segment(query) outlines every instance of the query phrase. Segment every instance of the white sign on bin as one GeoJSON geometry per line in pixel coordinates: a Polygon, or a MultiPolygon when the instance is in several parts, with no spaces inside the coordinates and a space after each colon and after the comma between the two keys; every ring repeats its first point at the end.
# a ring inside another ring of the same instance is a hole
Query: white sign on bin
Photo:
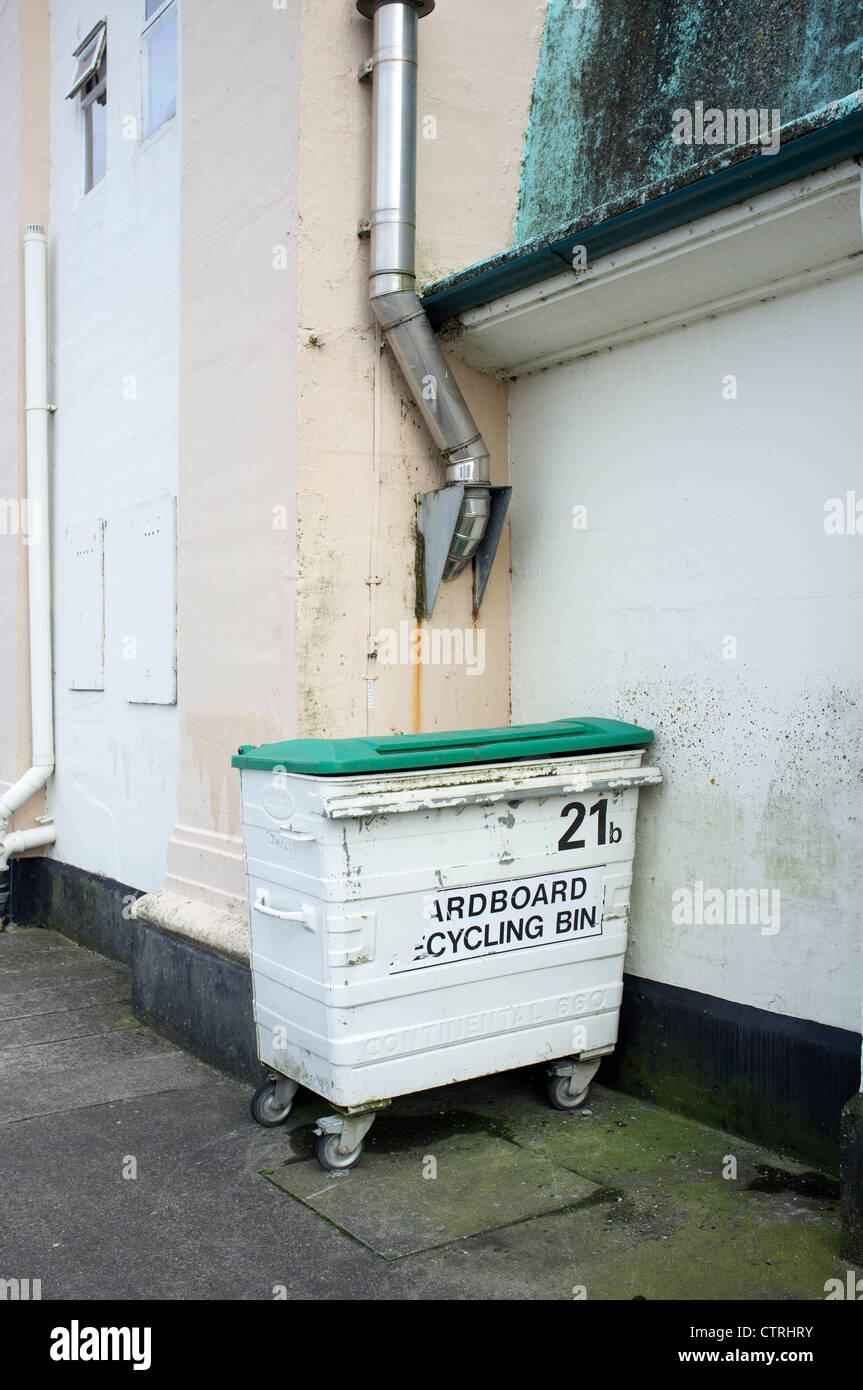
{"type": "Polygon", "coordinates": [[[405,963],[394,961],[389,973],[428,968],[488,955],[535,948],[602,934],[605,865],[567,874],[543,875],[479,885],[468,889],[443,891],[431,897],[422,911],[427,923],[412,959],[405,963]]]}

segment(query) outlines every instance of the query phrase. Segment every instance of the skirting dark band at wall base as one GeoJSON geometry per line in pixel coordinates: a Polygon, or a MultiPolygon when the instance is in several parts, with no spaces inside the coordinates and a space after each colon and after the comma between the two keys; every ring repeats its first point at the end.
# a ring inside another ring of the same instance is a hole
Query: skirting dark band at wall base
{"type": "MultiPolygon", "coordinates": [[[[762,1010],[635,976],[626,976],[616,1053],[603,1060],[598,1080],[750,1139],[836,1170],[842,1108],[860,1087],[860,1035],[851,1032],[762,1010]]],[[[51,927],[96,950],[130,964],[136,1013],[159,1031],[215,1065],[250,1081],[263,1074],[256,1052],[250,972],[246,968],[123,915],[137,890],[44,857],[14,860],[11,905],[13,922],[51,927]]]]}
{"type": "Polygon", "coordinates": [[[838,1168],[840,1119],[844,1104],[859,1090],[861,1037],[853,1032],[760,1009],[628,974],[625,978],[618,1044],[615,1053],[604,1061],[599,1078],[613,1086],[756,1141],[834,1169],[838,1168]]]}
{"type": "Polygon", "coordinates": [[[140,891],[106,878],[58,861],[42,857],[14,858],[10,863],[12,874],[10,904],[10,920],[19,925],[40,925],[62,932],[89,948],[125,963],[131,963],[133,937],[137,924],[127,915],[131,900],[141,895],[140,891]]]}

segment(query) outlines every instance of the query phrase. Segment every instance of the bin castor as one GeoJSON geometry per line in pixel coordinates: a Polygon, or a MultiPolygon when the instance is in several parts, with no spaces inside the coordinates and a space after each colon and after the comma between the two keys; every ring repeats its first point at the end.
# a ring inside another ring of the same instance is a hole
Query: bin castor
{"type": "Polygon", "coordinates": [[[278,1086],[287,1091],[287,1086],[274,1080],[270,1079],[259,1085],[250,1102],[250,1110],[255,1122],[264,1127],[276,1127],[284,1123],[291,1113],[294,1097],[293,1092],[286,1100],[282,1098],[277,1099],[276,1094],[278,1086]]]}
{"type": "Polygon", "coordinates": [[[565,1075],[562,1076],[552,1076],[549,1081],[548,1090],[548,1098],[552,1107],[562,1111],[569,1111],[579,1108],[586,1100],[590,1091],[590,1083],[580,1091],[573,1094],[569,1093],[570,1077],[565,1075]]]}
{"type": "Polygon", "coordinates": [[[363,1140],[352,1150],[346,1154],[339,1153],[340,1134],[322,1134],[315,1142],[315,1156],[320,1165],[326,1170],[334,1173],[347,1171],[355,1166],[361,1157],[364,1147],[363,1140]]]}

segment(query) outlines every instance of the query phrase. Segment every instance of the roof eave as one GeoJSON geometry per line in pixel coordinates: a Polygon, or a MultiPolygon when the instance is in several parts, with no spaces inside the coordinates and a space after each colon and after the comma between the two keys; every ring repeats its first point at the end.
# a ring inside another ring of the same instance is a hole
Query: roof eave
{"type": "Polygon", "coordinates": [[[538,240],[511,249],[428,286],[422,297],[423,306],[435,328],[471,309],[572,269],[574,247],[583,245],[588,262],[863,153],[863,89],[847,97],[783,127],[780,146],[775,154],[752,153],[752,145],[740,145],[699,163],[673,181],[665,180],[631,193],[538,240]]]}

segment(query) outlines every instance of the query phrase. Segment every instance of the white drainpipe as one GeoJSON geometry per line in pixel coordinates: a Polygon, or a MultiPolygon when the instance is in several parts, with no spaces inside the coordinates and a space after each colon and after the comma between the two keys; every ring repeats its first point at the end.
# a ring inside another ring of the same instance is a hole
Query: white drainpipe
{"type": "Polygon", "coordinates": [[[46,785],[54,770],[53,678],[51,626],[51,566],[48,419],[51,412],[47,390],[47,276],[46,235],[42,225],[27,225],[24,238],[25,387],[28,527],[28,568],[32,742],[32,766],[0,799],[0,926],[5,918],[8,901],[8,857],[30,848],[53,843],[57,834],[53,823],[22,831],[9,832],[9,820],[36,792],[46,785]]]}

